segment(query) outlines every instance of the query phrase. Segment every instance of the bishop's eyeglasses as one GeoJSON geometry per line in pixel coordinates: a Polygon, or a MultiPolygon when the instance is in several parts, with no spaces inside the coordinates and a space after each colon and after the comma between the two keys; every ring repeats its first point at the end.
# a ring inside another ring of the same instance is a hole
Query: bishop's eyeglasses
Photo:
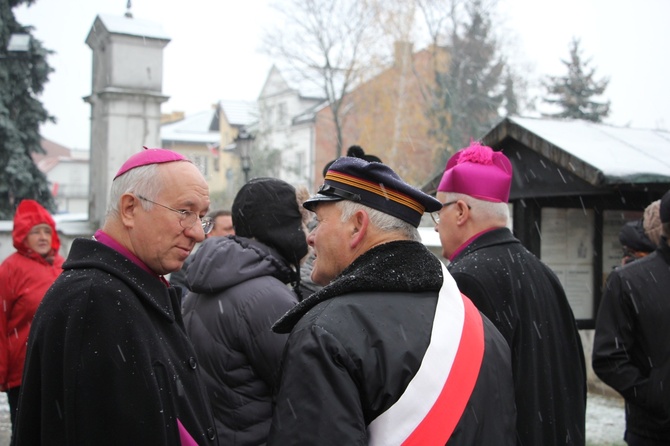
{"type": "Polygon", "coordinates": [[[179,214],[179,220],[180,224],[183,229],[189,229],[193,227],[199,219],[202,228],[205,234],[206,235],[210,233],[214,226],[214,221],[208,217],[199,217],[197,213],[187,210],[180,210],[158,203],[140,195],[137,195],[138,198],[169,210],[179,214]]]}
{"type": "MultiPolygon", "coordinates": [[[[440,212],[445,208],[456,203],[457,203],[458,200],[454,200],[448,202],[442,203],[442,207],[437,211],[430,213],[431,217],[435,223],[435,224],[439,224],[440,220],[440,212]]],[[[466,203],[468,209],[472,209],[470,205],[466,203]]]]}

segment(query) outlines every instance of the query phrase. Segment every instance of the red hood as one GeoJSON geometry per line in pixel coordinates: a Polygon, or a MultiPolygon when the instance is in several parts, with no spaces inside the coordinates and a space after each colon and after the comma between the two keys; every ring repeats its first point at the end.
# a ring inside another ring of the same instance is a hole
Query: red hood
{"type": "Polygon", "coordinates": [[[49,212],[36,201],[29,199],[25,199],[20,202],[15,213],[13,223],[13,245],[21,254],[27,254],[27,249],[24,243],[28,233],[35,225],[42,224],[47,224],[51,227],[53,232],[51,245],[53,253],[57,253],[60,247],[60,241],[56,229],[55,223],[49,212]]]}

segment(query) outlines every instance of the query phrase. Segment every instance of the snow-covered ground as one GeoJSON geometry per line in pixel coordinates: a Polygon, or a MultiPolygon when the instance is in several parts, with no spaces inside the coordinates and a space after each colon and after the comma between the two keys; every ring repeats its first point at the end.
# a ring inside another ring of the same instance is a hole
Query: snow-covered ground
{"type": "Polygon", "coordinates": [[[623,435],[625,428],[624,404],[622,399],[618,398],[608,397],[593,393],[589,393],[587,400],[586,439],[586,446],[625,446],[626,444],[623,440],[623,435]]]}
{"type": "MultiPolygon", "coordinates": [[[[624,430],[624,410],[622,400],[612,398],[590,393],[588,397],[587,410],[586,435],[587,446],[626,446],[622,439],[624,430]]],[[[8,446],[10,441],[10,432],[9,409],[7,403],[5,392],[0,392],[0,446],[8,446]]]]}
{"type": "Polygon", "coordinates": [[[9,446],[11,438],[11,425],[9,413],[9,407],[7,401],[7,394],[4,392],[0,392],[0,446],[9,446]]]}

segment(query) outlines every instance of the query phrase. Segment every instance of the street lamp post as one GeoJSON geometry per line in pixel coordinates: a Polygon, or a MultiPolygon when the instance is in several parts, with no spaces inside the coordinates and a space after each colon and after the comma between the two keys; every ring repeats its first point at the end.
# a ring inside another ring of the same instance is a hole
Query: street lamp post
{"type": "Polygon", "coordinates": [[[249,179],[249,174],[251,166],[250,165],[250,158],[248,154],[241,156],[241,162],[242,168],[244,175],[244,180],[245,184],[248,183],[249,179]]]}
{"type": "Polygon", "coordinates": [[[237,143],[239,144],[240,150],[239,152],[240,156],[241,167],[244,175],[244,179],[245,185],[249,180],[249,175],[251,168],[250,146],[252,141],[252,137],[246,130],[242,129],[239,134],[237,138],[237,143]]]}

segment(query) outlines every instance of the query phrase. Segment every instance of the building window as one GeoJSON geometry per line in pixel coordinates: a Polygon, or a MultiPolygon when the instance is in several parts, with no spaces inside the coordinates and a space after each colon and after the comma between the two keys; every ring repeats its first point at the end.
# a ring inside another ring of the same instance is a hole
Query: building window
{"type": "Polygon", "coordinates": [[[287,125],[288,121],[287,107],[285,102],[284,102],[277,104],[276,118],[276,122],[278,126],[283,126],[287,125]]]}
{"type": "Polygon", "coordinates": [[[198,168],[205,178],[209,178],[209,169],[208,158],[210,157],[199,155],[194,155],[191,157],[192,161],[195,165],[198,168]]]}
{"type": "Polygon", "coordinates": [[[274,107],[270,105],[269,105],[263,108],[263,122],[265,123],[265,127],[271,127],[273,122],[273,117],[274,107]]]}

